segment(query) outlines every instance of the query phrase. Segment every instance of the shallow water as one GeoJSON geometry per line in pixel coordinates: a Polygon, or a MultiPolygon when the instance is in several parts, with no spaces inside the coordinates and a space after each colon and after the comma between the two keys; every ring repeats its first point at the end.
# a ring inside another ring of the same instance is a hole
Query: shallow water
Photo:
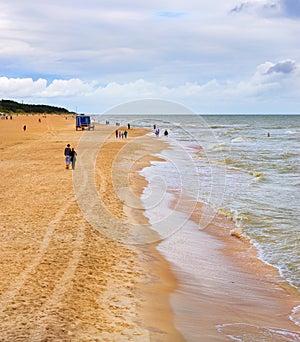
{"type": "MultiPolygon", "coordinates": [[[[147,170],[147,177],[152,178],[151,174],[162,177],[166,191],[175,190],[188,194],[199,200],[210,204],[221,212],[234,219],[243,230],[243,234],[249,238],[259,250],[261,259],[278,268],[281,275],[300,291],[300,220],[299,216],[300,196],[300,115],[294,115],[250,115],[180,116],[125,117],[113,118],[125,124],[130,121],[132,126],[140,126],[152,128],[154,123],[163,131],[167,128],[170,133],[168,139],[174,150],[163,151],[161,155],[166,159],[166,163],[155,162],[151,171],[147,170]]],[[[162,136],[158,139],[167,139],[162,136]]]]}
{"type": "MultiPolygon", "coordinates": [[[[235,115],[201,116],[149,116],[148,117],[134,116],[125,118],[121,116],[113,119],[125,125],[130,121],[132,126],[140,126],[152,129],[154,123],[163,131],[168,128],[169,137],[160,136],[156,139],[167,140],[173,148],[164,151],[160,154],[167,162],[153,162],[152,166],[141,171],[150,183],[142,198],[146,209],[146,215],[157,231],[162,227],[161,235],[164,239],[183,227],[186,221],[185,217],[169,210],[173,198],[188,195],[198,201],[206,203],[235,221],[247,238],[258,248],[261,260],[277,268],[283,280],[288,282],[300,292],[300,222],[299,215],[300,193],[300,148],[300,116],[294,115],[239,116],[235,115]],[[153,197],[160,200],[150,202],[153,197]],[[172,225],[176,229],[168,229],[172,225]]],[[[294,337],[280,332],[272,332],[275,340],[283,336],[286,341],[294,337]]],[[[300,325],[295,309],[290,318],[300,325]]],[[[185,239],[189,242],[194,228],[190,228],[190,235],[185,231],[185,239]]],[[[204,230],[208,221],[203,220],[197,229],[204,230]]],[[[187,243],[186,248],[192,249],[196,245],[187,243]]],[[[219,328],[228,331],[234,328],[228,326],[219,328]]],[[[163,253],[165,241],[159,247],[163,253]]],[[[184,258],[176,262],[184,264],[184,258]]],[[[264,334],[263,328],[256,334],[264,334]]],[[[237,335],[236,340],[243,340],[237,335]]],[[[105,116],[101,121],[106,121],[105,116]]]]}

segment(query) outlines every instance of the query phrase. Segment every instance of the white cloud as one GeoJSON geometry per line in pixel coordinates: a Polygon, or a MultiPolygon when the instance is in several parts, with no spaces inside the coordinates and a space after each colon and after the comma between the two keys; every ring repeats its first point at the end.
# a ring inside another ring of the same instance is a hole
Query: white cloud
{"type": "Polygon", "coordinates": [[[72,79],[68,80],[55,80],[47,87],[41,92],[37,94],[37,96],[44,97],[62,97],[79,96],[87,94],[93,90],[93,83],[86,83],[78,79],[72,79]]]}
{"type": "Polygon", "coordinates": [[[93,88],[93,83],[88,84],[78,79],[62,80],[55,80],[47,86],[47,80],[43,79],[39,79],[35,81],[31,78],[14,78],[0,77],[0,92],[3,97],[24,97],[39,98],[64,97],[85,95],[89,93],[93,88]]]}
{"type": "MultiPolygon", "coordinates": [[[[148,81],[141,79],[129,82],[110,82],[105,85],[100,85],[97,81],[85,82],[79,79],[55,80],[48,84],[45,79],[39,79],[35,81],[29,78],[20,79],[0,77],[0,91],[3,97],[25,99],[38,103],[42,100],[48,104],[64,106],[71,110],[75,110],[75,106],[89,112],[98,113],[104,112],[111,107],[125,102],[149,98],[176,101],[197,112],[233,112],[240,106],[249,106],[238,112],[246,112],[255,105],[263,111],[265,107],[260,107],[262,103],[269,108],[269,112],[283,112],[285,107],[291,107],[290,98],[300,98],[300,69],[294,60],[284,60],[276,63],[268,62],[258,65],[251,77],[238,80],[228,80],[223,82],[213,79],[203,83],[195,82],[189,82],[173,85],[168,85],[158,82],[148,81]]],[[[292,103],[300,105],[300,99],[292,103]]]]}
{"type": "Polygon", "coordinates": [[[32,96],[34,97],[44,89],[46,88],[47,82],[45,79],[39,79],[36,81],[34,81],[30,78],[14,78],[0,77],[0,92],[3,97],[21,97],[32,96]]]}

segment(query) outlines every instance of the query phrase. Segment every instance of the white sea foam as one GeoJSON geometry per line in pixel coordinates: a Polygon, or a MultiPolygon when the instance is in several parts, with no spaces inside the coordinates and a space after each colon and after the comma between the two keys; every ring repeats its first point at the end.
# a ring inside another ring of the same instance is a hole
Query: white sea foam
{"type": "Polygon", "coordinates": [[[291,331],[283,329],[279,329],[271,327],[260,326],[243,323],[234,323],[230,324],[221,324],[216,326],[217,331],[223,334],[229,338],[233,341],[266,341],[295,342],[300,340],[300,333],[296,331],[291,331]]]}
{"type": "Polygon", "coordinates": [[[248,138],[240,136],[240,137],[233,138],[231,141],[233,143],[237,143],[250,142],[254,140],[249,138],[248,138]]]}
{"type": "Polygon", "coordinates": [[[290,316],[290,318],[296,325],[300,326],[300,305],[295,307],[294,307],[290,316]]]}

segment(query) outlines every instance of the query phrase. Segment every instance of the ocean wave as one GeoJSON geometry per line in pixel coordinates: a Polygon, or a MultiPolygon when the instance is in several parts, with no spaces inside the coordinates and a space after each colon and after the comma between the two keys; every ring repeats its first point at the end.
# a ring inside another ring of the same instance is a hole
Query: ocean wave
{"type": "Polygon", "coordinates": [[[239,129],[237,130],[243,129],[249,127],[249,125],[247,124],[218,124],[214,125],[210,125],[210,128],[215,129],[229,128],[232,129],[239,129]]]}
{"type": "Polygon", "coordinates": [[[250,170],[249,174],[255,177],[256,180],[261,180],[265,179],[265,177],[261,172],[251,171],[250,170]]]}
{"type": "Polygon", "coordinates": [[[242,232],[243,228],[243,221],[245,220],[247,221],[249,216],[236,210],[232,210],[224,207],[219,207],[221,208],[217,208],[217,210],[218,214],[222,215],[229,219],[230,220],[234,221],[237,229],[240,232],[242,232]]]}
{"type": "Polygon", "coordinates": [[[299,153],[290,151],[286,151],[279,157],[284,158],[288,158],[296,156],[299,156],[299,153]]]}
{"type": "Polygon", "coordinates": [[[228,144],[229,143],[223,142],[221,143],[215,144],[209,147],[209,151],[210,150],[218,152],[222,152],[226,151],[228,144]]]}
{"type": "Polygon", "coordinates": [[[228,128],[232,128],[232,125],[213,125],[211,126],[210,127],[210,128],[215,129],[228,128]]]}
{"type": "Polygon", "coordinates": [[[295,130],[288,130],[287,132],[286,130],[286,134],[292,134],[290,135],[294,134],[298,134],[299,132],[295,130]]]}
{"type": "Polygon", "coordinates": [[[290,316],[290,318],[296,325],[300,326],[300,305],[295,307],[294,307],[290,316]]]}
{"type": "Polygon", "coordinates": [[[284,342],[282,341],[291,342],[300,341],[300,333],[296,331],[291,331],[283,329],[279,329],[271,327],[264,326],[260,326],[244,323],[239,322],[237,323],[221,324],[216,326],[217,331],[221,333],[226,335],[230,340],[237,341],[261,341],[284,342]]]}
{"type": "Polygon", "coordinates": [[[219,214],[224,216],[231,220],[233,220],[236,216],[236,212],[231,210],[226,209],[228,208],[220,207],[222,208],[218,208],[218,212],[219,214]]]}
{"type": "Polygon", "coordinates": [[[242,240],[248,237],[244,234],[243,235],[243,231],[241,227],[237,227],[235,228],[230,231],[230,235],[239,239],[242,240]]]}
{"type": "Polygon", "coordinates": [[[237,168],[245,168],[245,164],[244,164],[233,159],[229,157],[227,157],[221,161],[224,161],[226,165],[231,165],[237,168]]]}
{"type": "Polygon", "coordinates": [[[231,143],[237,143],[250,142],[254,141],[253,139],[240,136],[239,137],[233,138],[231,141],[231,143]]]}

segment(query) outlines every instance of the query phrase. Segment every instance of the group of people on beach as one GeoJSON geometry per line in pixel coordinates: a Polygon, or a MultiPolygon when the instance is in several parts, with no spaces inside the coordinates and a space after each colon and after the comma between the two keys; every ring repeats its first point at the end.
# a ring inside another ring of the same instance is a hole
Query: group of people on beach
{"type": "Polygon", "coordinates": [[[118,130],[118,128],[115,132],[116,138],[120,138],[124,139],[122,138],[127,138],[128,133],[127,130],[122,131],[124,132],[118,130]]]}
{"type": "Polygon", "coordinates": [[[69,143],[67,145],[64,151],[66,165],[66,169],[69,169],[71,165],[73,171],[75,169],[75,165],[76,161],[77,153],[74,148],[71,148],[69,143]]]}

